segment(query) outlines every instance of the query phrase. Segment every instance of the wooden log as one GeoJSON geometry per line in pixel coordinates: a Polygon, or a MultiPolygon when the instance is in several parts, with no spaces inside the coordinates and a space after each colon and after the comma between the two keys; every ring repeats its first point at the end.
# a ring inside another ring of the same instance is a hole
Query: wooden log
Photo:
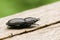
{"type": "Polygon", "coordinates": [[[54,25],[49,26],[46,28],[41,29],[34,32],[31,32],[30,34],[30,32],[26,34],[22,35],[18,35],[18,36],[16,34],[22,33],[23,32],[30,31],[35,29],[40,28],[46,25],[48,25],[54,23],[58,21],[60,21],[60,1],[58,2],[57,2],[50,4],[40,7],[28,10],[25,11],[17,14],[5,17],[4,18],[0,18],[0,39],[4,38],[7,40],[29,40],[27,39],[32,40],[59,40],[60,38],[59,39],[60,35],[60,29],[59,31],[60,27],[59,28],[60,24],[59,22],[57,25],[57,23],[54,25]],[[28,17],[33,17],[40,18],[40,22],[39,20],[36,24],[40,24],[36,26],[37,27],[26,29],[13,30],[7,29],[7,27],[6,22],[11,19],[16,18],[22,18],[21,17],[23,18],[28,17]],[[14,37],[8,38],[9,35],[9,37],[12,35],[15,35],[17,36],[14,36],[14,37]],[[6,38],[5,37],[7,37],[7,38],[6,38]]]}

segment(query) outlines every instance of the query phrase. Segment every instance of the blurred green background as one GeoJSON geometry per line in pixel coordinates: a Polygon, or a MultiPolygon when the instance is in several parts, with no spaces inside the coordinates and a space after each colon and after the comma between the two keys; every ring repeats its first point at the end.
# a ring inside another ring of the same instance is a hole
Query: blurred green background
{"type": "Polygon", "coordinates": [[[21,12],[25,10],[34,8],[40,6],[54,2],[58,1],[60,0],[0,0],[0,18],[3,17],[14,14],[18,12],[21,12]]]}

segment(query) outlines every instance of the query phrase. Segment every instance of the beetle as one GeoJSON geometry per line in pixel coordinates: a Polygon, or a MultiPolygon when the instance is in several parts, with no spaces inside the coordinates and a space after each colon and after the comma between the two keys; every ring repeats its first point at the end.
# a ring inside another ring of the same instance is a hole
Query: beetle
{"type": "Polygon", "coordinates": [[[38,21],[39,21],[39,18],[29,17],[25,18],[15,18],[10,20],[5,24],[8,25],[9,30],[10,29],[17,29],[24,28],[28,28],[32,26],[30,25],[32,25],[38,21]]]}

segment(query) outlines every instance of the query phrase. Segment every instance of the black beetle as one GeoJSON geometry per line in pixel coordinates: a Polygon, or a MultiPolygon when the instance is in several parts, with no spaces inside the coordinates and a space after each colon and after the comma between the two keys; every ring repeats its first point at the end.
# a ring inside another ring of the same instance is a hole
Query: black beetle
{"type": "Polygon", "coordinates": [[[5,24],[9,26],[8,28],[11,29],[17,29],[24,28],[28,28],[40,19],[38,18],[29,17],[25,18],[24,19],[22,18],[15,18],[10,20],[5,24]]]}

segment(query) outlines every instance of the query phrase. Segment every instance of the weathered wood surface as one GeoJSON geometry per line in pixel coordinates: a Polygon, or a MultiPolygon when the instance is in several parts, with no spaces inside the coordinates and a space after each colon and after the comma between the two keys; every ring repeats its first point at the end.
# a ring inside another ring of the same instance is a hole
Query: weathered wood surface
{"type": "MultiPolygon", "coordinates": [[[[32,30],[39,27],[43,26],[47,24],[47,25],[53,23],[57,21],[60,21],[60,1],[58,2],[57,2],[50,4],[40,7],[29,10],[23,12],[13,15],[2,18],[0,18],[0,39],[8,36],[12,34],[11,33],[14,35],[22,32],[32,30]],[[13,18],[20,18],[21,16],[22,18],[29,17],[34,17],[41,18],[39,19],[41,20],[36,23],[40,25],[35,27],[36,28],[29,29],[25,29],[15,30],[11,30],[7,29],[7,25],[5,23],[9,20],[13,18]]],[[[54,25],[52,25],[42,29],[37,30],[33,32],[21,35],[18,35],[10,38],[4,39],[7,40],[60,40],[60,23],[54,25]]]]}

